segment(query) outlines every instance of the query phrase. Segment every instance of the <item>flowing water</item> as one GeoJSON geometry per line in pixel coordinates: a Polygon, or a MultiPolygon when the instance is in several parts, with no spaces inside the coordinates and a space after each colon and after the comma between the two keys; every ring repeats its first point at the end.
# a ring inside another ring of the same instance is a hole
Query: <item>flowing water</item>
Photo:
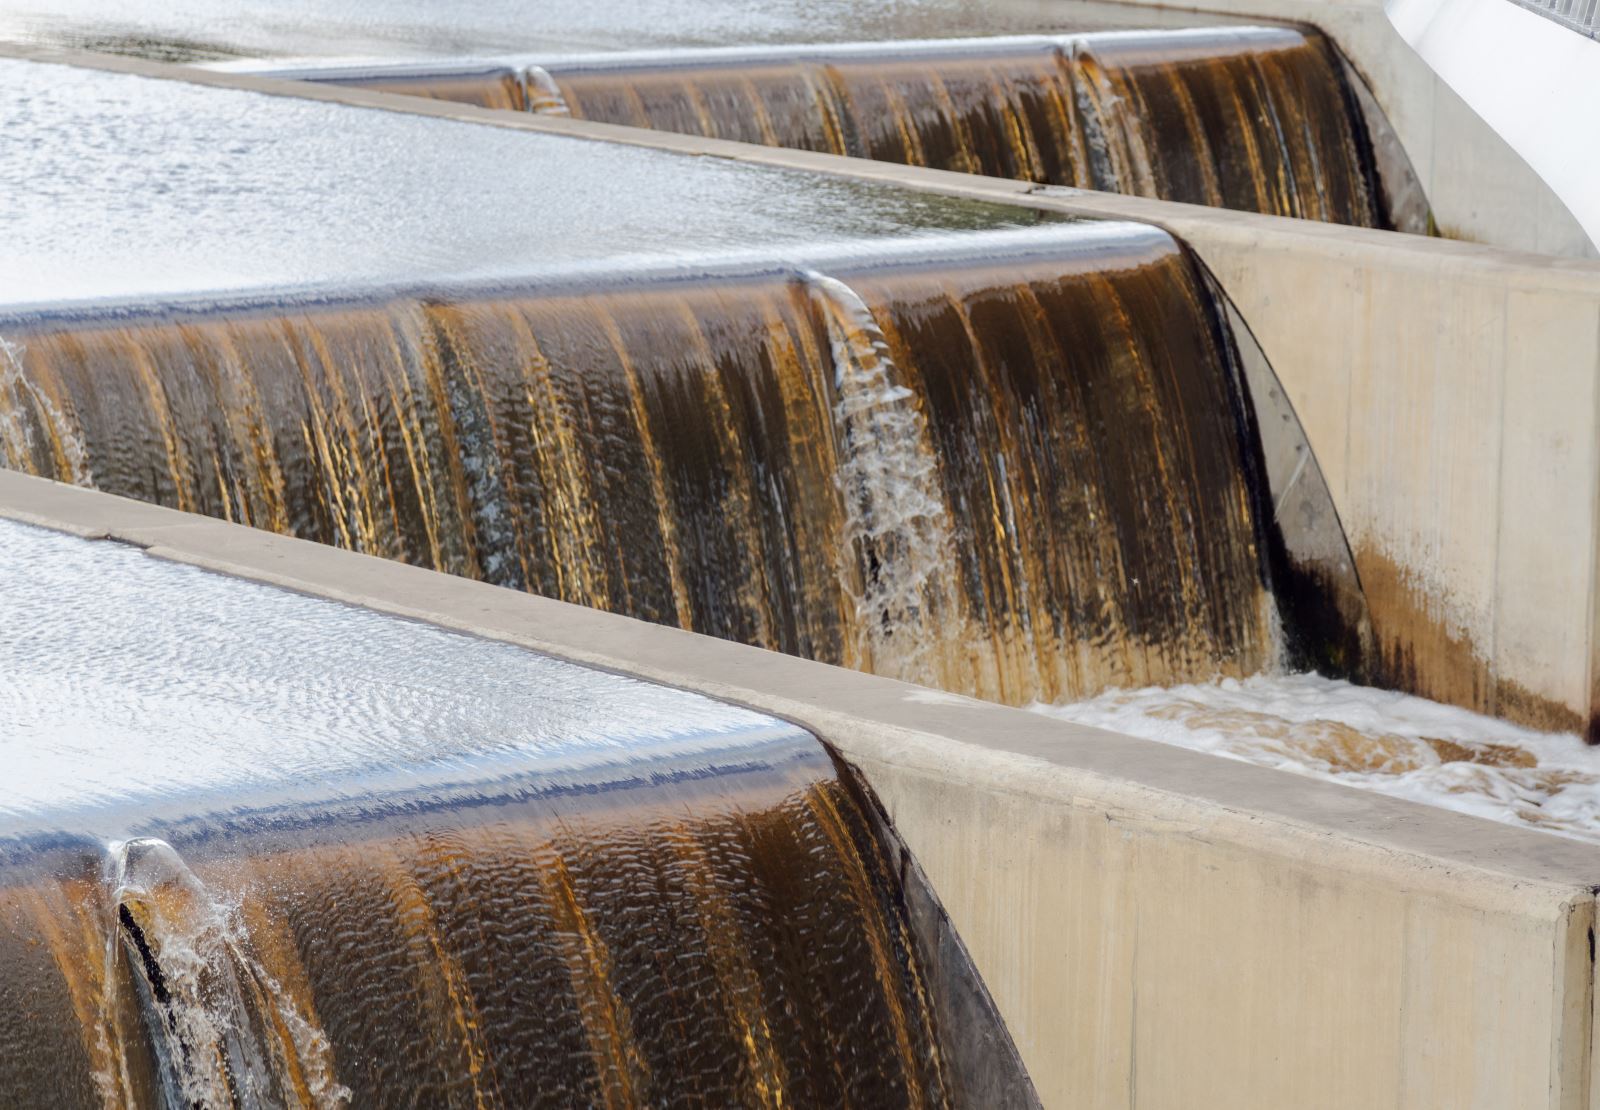
{"type": "Polygon", "coordinates": [[[1364,226],[1388,225],[1363,119],[1345,86],[1339,59],[1321,36],[1287,28],[1222,29],[1088,34],[1061,40],[989,40],[836,50],[776,51],[747,60],[668,57],[631,63],[626,57],[546,65],[573,117],[973,173],[1364,226]]]}
{"type": "Polygon", "coordinates": [[[743,262],[482,289],[290,308],[278,303],[173,303],[156,312],[0,314],[12,354],[0,405],[9,467],[731,639],[1019,704],[1091,694],[1108,687],[1250,675],[1279,659],[1278,534],[1247,394],[1217,302],[1187,256],[1165,233],[1130,225],[1086,225],[793,253],[793,262],[743,262]]]}
{"type": "Polygon", "coordinates": [[[533,269],[605,264],[615,271],[639,260],[742,248],[1036,223],[1036,213],[817,176],[419,117],[70,67],[0,59],[0,238],[0,306],[126,301],[244,289],[277,289],[280,301],[304,301],[322,291],[453,278],[520,278],[533,269]]]}
{"type": "Polygon", "coordinates": [[[1177,17],[1188,26],[1220,19],[1188,11],[1177,16],[1089,0],[843,0],[632,0],[627,5],[587,0],[459,0],[445,5],[434,0],[141,0],[136,4],[113,5],[94,0],[0,0],[0,40],[114,52],[178,61],[232,57],[362,57],[441,58],[527,51],[581,51],[760,43],[855,41],[1159,25],[1177,17]]]}
{"type": "Polygon", "coordinates": [[[856,779],[800,728],[701,698],[432,628],[158,561],[135,549],[0,522],[0,595],[8,634],[0,640],[0,751],[9,767],[0,791],[0,1084],[9,1106],[524,1105],[1031,1105],[1033,1095],[988,1000],[930,894],[856,779]]]}
{"type": "Polygon", "coordinates": [[[1108,691],[1083,702],[1033,707],[1046,715],[1368,789],[1421,803],[1600,843],[1600,760],[1578,735],[1538,732],[1425,699],[1306,674],[1278,674],[1179,687],[1108,691]]]}
{"type": "Polygon", "coordinates": [[[1398,227],[1415,217],[1393,208],[1374,150],[1367,114],[1338,52],[1315,31],[1285,27],[1222,27],[1031,37],[610,54],[473,68],[279,69],[281,75],[370,86],[378,89],[731,140],[1369,227],[1398,227]]]}

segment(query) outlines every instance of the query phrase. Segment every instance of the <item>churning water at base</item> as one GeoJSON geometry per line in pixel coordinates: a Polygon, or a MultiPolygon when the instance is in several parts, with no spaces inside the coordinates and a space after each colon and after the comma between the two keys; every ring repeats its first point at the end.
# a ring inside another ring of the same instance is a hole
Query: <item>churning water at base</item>
{"type": "Polygon", "coordinates": [[[858,781],[802,729],[708,699],[570,665],[515,648],[165,563],[134,549],[0,522],[0,606],[8,616],[0,657],[0,987],[0,1088],[10,1106],[729,1105],[1032,1105],[1032,1093],[993,1009],[927,889],[858,781]]]}
{"type": "Polygon", "coordinates": [[[1439,807],[1600,843],[1600,758],[1577,735],[1542,733],[1425,699],[1301,673],[1162,688],[1109,691],[1081,703],[1034,706],[1046,715],[1302,774],[1308,774],[1439,807]]]}

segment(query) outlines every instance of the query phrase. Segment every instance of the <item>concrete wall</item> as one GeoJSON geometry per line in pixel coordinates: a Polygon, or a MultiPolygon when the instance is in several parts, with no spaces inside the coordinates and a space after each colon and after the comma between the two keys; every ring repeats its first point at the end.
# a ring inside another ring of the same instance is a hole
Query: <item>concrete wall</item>
{"type": "Polygon", "coordinates": [[[1575,1108],[1593,1105],[1594,963],[1591,942],[1600,854],[1574,842],[794,659],[376,559],[13,474],[0,473],[0,516],[144,546],[150,554],[423,620],[727,698],[805,724],[862,767],[935,885],[1013,1031],[1047,1106],[1158,1110],[1322,1108],[1575,1108]]]}
{"type": "MultiPolygon", "coordinates": [[[[1505,248],[1579,257],[1594,256],[1597,250],[1567,208],[1506,142],[1433,72],[1389,24],[1382,0],[1202,0],[1187,6],[1234,15],[1294,20],[1315,24],[1330,34],[1364,75],[1406,149],[1445,235],[1505,248]]],[[[1482,65],[1499,71],[1504,81],[1518,80],[1517,71],[1484,57],[1482,65]]],[[[1075,0],[1058,0],[1057,8],[1068,18],[1075,0]]],[[[1164,6],[1157,0],[1125,0],[1141,6],[1164,6]]]]}
{"type": "MultiPolygon", "coordinates": [[[[1592,932],[1600,859],[1590,848],[1350,790],[939,695],[196,518],[8,475],[0,477],[0,511],[148,544],[156,553],[479,632],[741,701],[807,724],[864,768],[947,902],[1051,1106],[1531,1107],[1597,1105],[1592,932]]],[[[1595,678],[1597,476],[1600,472],[1600,266],[1069,190],[1029,193],[1026,185],[401,98],[101,59],[93,63],[134,72],[849,175],[1072,213],[1152,220],[1184,236],[1223,278],[1272,357],[1320,455],[1373,595],[1375,622],[1396,653],[1430,664],[1420,688],[1527,719],[1578,721],[1589,716],[1595,678]]]]}

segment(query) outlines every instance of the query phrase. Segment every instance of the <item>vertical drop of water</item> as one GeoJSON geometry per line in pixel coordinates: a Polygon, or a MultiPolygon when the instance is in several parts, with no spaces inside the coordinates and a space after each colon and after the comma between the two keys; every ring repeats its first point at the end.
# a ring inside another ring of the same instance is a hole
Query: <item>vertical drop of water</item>
{"type": "Polygon", "coordinates": [[[0,466],[25,472],[40,473],[32,463],[40,446],[35,439],[35,426],[26,420],[25,407],[34,409],[38,429],[49,439],[44,447],[52,459],[54,472],[43,475],[65,483],[91,487],[93,481],[81,435],[48,394],[27,377],[22,364],[23,348],[0,337],[0,466]]]}
{"type": "Polygon", "coordinates": [[[1094,55],[1089,39],[1076,38],[1065,41],[1059,54],[1074,94],[1088,147],[1094,189],[1155,197],[1163,196],[1151,153],[1146,146],[1144,134],[1146,123],[1118,89],[1106,69],[1094,55]]]}
{"type": "Polygon", "coordinates": [[[535,65],[527,65],[522,72],[522,80],[525,102],[527,111],[538,114],[570,116],[570,108],[557,82],[545,68],[535,65]]]}
{"type": "Polygon", "coordinates": [[[127,976],[107,976],[108,983],[131,980],[166,1106],[208,1109],[268,1105],[297,1105],[326,1109],[347,1103],[351,1092],[334,1081],[330,1047],[325,1036],[300,1012],[279,983],[248,953],[242,931],[225,906],[217,904],[169,843],[153,838],[138,838],[112,845],[109,860],[114,962],[118,948],[128,965],[127,976]]]}
{"type": "Polygon", "coordinates": [[[862,298],[841,280],[807,269],[801,278],[826,323],[832,358],[832,411],[839,463],[835,479],[843,499],[845,534],[838,550],[840,584],[854,606],[850,664],[924,685],[937,682],[935,644],[958,641],[952,579],[955,567],[951,521],[940,484],[934,448],[925,417],[891,357],[885,337],[862,298]]]}

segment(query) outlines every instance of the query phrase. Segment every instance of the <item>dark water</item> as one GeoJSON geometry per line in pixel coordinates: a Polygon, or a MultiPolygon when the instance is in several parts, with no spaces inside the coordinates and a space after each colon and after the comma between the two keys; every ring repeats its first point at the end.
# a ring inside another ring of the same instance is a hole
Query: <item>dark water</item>
{"type": "MultiPolygon", "coordinates": [[[[937,937],[916,935],[898,862],[864,811],[865,801],[811,742],[767,760],[655,781],[645,752],[631,781],[556,789],[509,769],[441,804],[437,798],[369,798],[334,822],[274,812],[266,821],[212,822],[203,834],[57,849],[8,860],[0,890],[0,947],[7,1005],[0,1014],[0,1084],[9,1106],[452,1105],[976,1106],[990,1063],[962,1059],[961,1039],[985,1030],[943,1029],[932,983],[937,937]]],[[[1024,1106],[1028,1087],[1011,1061],[1013,1091],[1024,1106]]]]}
{"type": "Polygon", "coordinates": [[[530,108],[588,119],[703,136],[1360,226],[1393,227],[1366,120],[1335,49],[1317,32],[1279,26],[1081,34],[1063,38],[1027,38],[609,56],[547,61],[541,66],[438,73],[379,70],[341,78],[397,92],[462,100],[496,108],[530,108]]]}
{"type": "Polygon", "coordinates": [[[906,1106],[1029,1106],[1033,1096],[1003,1027],[932,895],[856,777],[801,728],[706,699],[424,626],[166,563],[129,548],[0,523],[0,599],[9,620],[0,653],[0,752],[8,765],[0,805],[0,1095],[6,1106],[906,1106]]]}
{"type": "Polygon", "coordinates": [[[16,347],[0,391],[1,443],[10,467],[757,645],[1013,703],[1081,696],[1106,688],[1253,674],[1280,657],[1271,503],[1227,326],[1192,262],[1163,232],[1110,224],[921,241],[758,264],[503,290],[296,309],[237,305],[112,320],[23,317],[0,330],[16,347]]]}

